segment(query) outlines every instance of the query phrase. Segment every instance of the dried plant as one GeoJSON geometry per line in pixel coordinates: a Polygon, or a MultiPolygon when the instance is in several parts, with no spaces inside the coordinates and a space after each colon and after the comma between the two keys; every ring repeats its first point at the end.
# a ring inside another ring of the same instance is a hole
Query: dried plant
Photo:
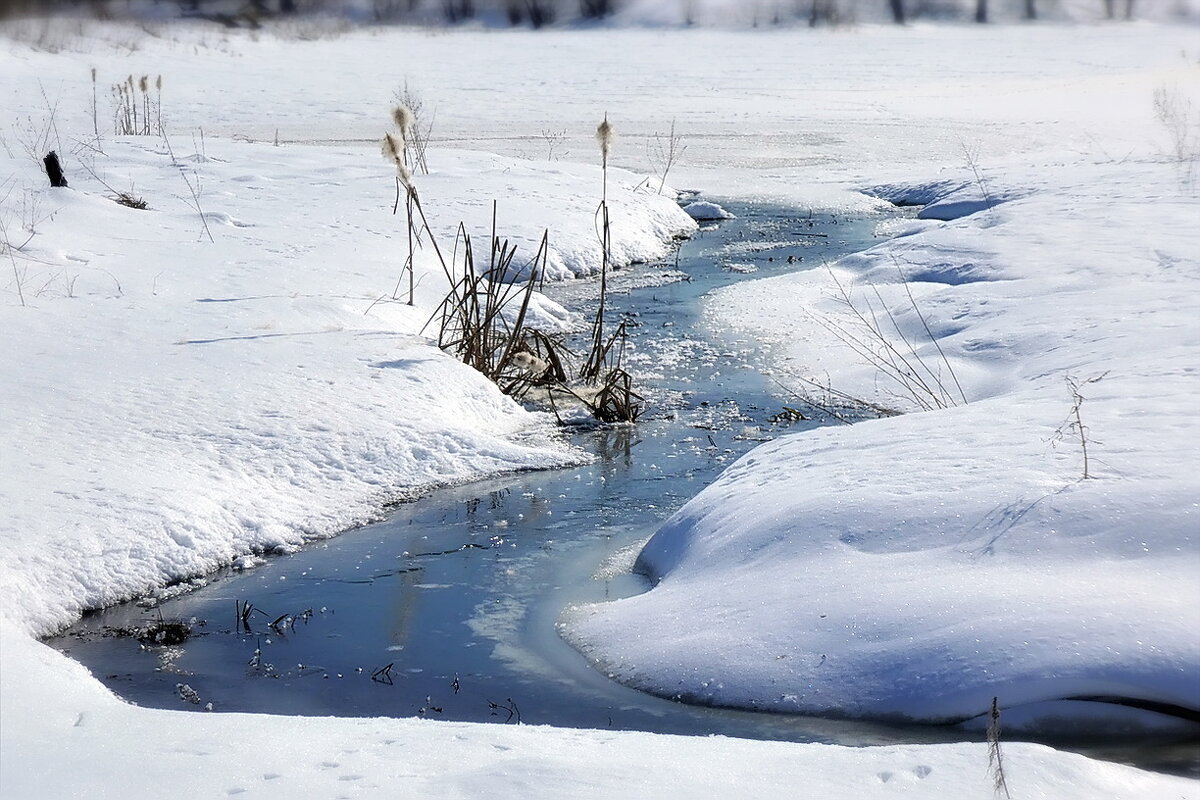
{"type": "Polygon", "coordinates": [[[660,182],[657,193],[661,195],[665,187],[668,174],[671,169],[687,149],[686,145],[682,144],[682,137],[676,133],[676,122],[673,118],[669,132],[665,135],[655,132],[650,150],[651,161],[656,165],[656,171],[660,173],[660,182]]]}
{"type": "Polygon", "coordinates": [[[1082,381],[1069,374],[1065,375],[1065,381],[1070,391],[1072,403],[1067,419],[1055,432],[1055,441],[1059,441],[1071,434],[1079,440],[1082,456],[1082,480],[1087,480],[1094,477],[1090,471],[1089,452],[1088,448],[1090,441],[1090,430],[1082,421],[1081,408],[1086,399],[1081,392],[1084,386],[1097,383],[1108,375],[1108,371],[1082,381]]]}
{"type": "Polygon", "coordinates": [[[1190,100],[1179,92],[1160,85],[1154,92],[1153,100],[1156,117],[1167,133],[1170,141],[1170,154],[1178,168],[1180,185],[1186,188],[1193,184],[1196,174],[1196,166],[1200,161],[1200,113],[1194,113],[1190,100]]]}
{"type": "MultiPolygon", "coordinates": [[[[606,188],[600,209],[605,266],[602,270],[601,304],[594,325],[593,342],[584,366],[574,378],[569,365],[577,362],[560,337],[527,327],[526,321],[535,290],[546,272],[549,255],[549,233],[545,232],[533,257],[522,264],[516,263],[517,247],[497,235],[497,205],[493,203],[490,251],[486,261],[477,257],[472,238],[460,222],[449,260],[445,256],[429,224],[405,161],[403,139],[389,132],[382,141],[383,156],[397,171],[397,198],[392,211],[397,214],[402,190],[406,200],[409,252],[402,275],[409,277],[409,304],[413,303],[414,257],[417,248],[428,242],[451,288],[426,325],[438,322],[438,346],[491,379],[506,395],[523,398],[533,386],[542,387],[549,402],[553,405],[555,392],[581,401],[597,419],[608,422],[634,422],[641,413],[642,399],[633,389],[632,377],[620,367],[627,336],[624,324],[610,337],[603,337],[603,304],[609,249],[606,188]]],[[[612,131],[606,120],[607,134],[598,136],[606,164],[612,131]]],[[[398,125],[407,118],[394,118],[398,125]]]]}
{"type": "Polygon", "coordinates": [[[602,157],[602,168],[604,173],[605,183],[605,200],[606,198],[606,192],[608,161],[611,149],[615,136],[615,130],[608,119],[606,114],[601,124],[597,127],[596,138],[599,145],[602,157]]]}
{"type": "MultiPolygon", "coordinates": [[[[401,104],[394,107],[392,111],[392,120],[398,131],[401,144],[398,154],[405,166],[409,165],[408,148],[415,120],[413,113],[406,105],[401,104]]],[[[393,148],[396,143],[392,142],[393,148]]]]}
{"type": "Polygon", "coordinates": [[[993,697],[987,732],[988,750],[988,769],[993,781],[994,796],[998,798],[1002,794],[1011,800],[1011,795],[1007,786],[1000,743],[1000,714],[997,697],[993,697]]]}
{"type": "Polygon", "coordinates": [[[180,164],[176,158],[169,138],[165,129],[160,127],[159,132],[170,157],[172,164],[179,169],[179,174],[186,184],[191,196],[190,204],[197,213],[201,221],[204,235],[206,235],[210,242],[215,242],[205,214],[201,206],[202,186],[199,174],[194,172],[195,182],[189,176],[187,167],[180,164]]]}
{"type": "MultiPolygon", "coordinates": [[[[414,264],[415,248],[419,241],[414,215],[414,211],[419,204],[419,199],[411,173],[405,161],[405,149],[402,138],[387,132],[382,141],[382,152],[385,159],[394,165],[396,172],[396,200],[393,207],[393,214],[398,213],[402,189],[405,200],[408,255],[393,293],[393,299],[398,299],[399,287],[407,273],[409,281],[408,305],[415,305],[415,268],[414,264]]],[[[401,107],[397,107],[393,115],[398,124],[403,118],[401,107]]]]}
{"type": "MultiPolygon", "coordinates": [[[[544,273],[549,253],[548,232],[544,233],[535,256],[520,270],[514,271],[512,264],[518,249],[498,237],[493,229],[489,260],[483,269],[477,264],[471,238],[460,223],[454,253],[458,255],[461,247],[462,277],[453,283],[450,291],[435,313],[440,317],[438,345],[485,375],[511,395],[531,378],[545,371],[545,362],[526,347],[525,320],[539,275],[544,273]],[[522,283],[509,281],[516,273],[528,274],[522,283]]],[[[446,273],[452,277],[458,270],[450,266],[446,273]]]]}
{"type": "Polygon", "coordinates": [[[547,145],[547,161],[555,161],[555,151],[565,143],[567,134],[566,129],[557,129],[543,128],[541,131],[541,136],[547,145]]]}
{"type": "Polygon", "coordinates": [[[615,134],[613,126],[606,115],[597,128],[595,136],[600,149],[602,164],[602,197],[597,212],[599,234],[602,253],[600,295],[592,328],[592,345],[589,356],[581,372],[581,377],[587,380],[596,380],[601,374],[605,365],[604,356],[605,350],[604,323],[607,295],[607,282],[611,251],[611,223],[607,198],[608,163],[615,134]]]}
{"type": "Polygon", "coordinates": [[[97,84],[97,70],[93,66],[90,71],[91,75],[92,89],[92,107],[91,107],[93,122],[95,139],[98,144],[101,138],[98,126],[98,107],[97,84]]]}
{"type": "Polygon", "coordinates": [[[162,76],[158,75],[153,84],[156,93],[151,93],[151,82],[148,75],[144,75],[135,81],[134,75],[129,75],[126,80],[113,86],[112,91],[115,103],[114,114],[114,130],[117,135],[161,135],[163,130],[162,119],[162,76]]]}
{"type": "Polygon", "coordinates": [[[895,263],[910,309],[921,322],[923,331],[938,353],[939,361],[932,363],[921,354],[900,325],[891,307],[883,298],[877,286],[867,283],[871,295],[860,298],[853,295],[849,286],[838,279],[832,269],[826,268],[836,290],[835,298],[849,313],[850,322],[844,324],[829,317],[815,317],[816,321],[897,388],[900,394],[923,410],[952,407],[968,401],[949,360],[929,326],[900,265],[895,263]]]}
{"type": "Polygon", "coordinates": [[[824,383],[809,378],[797,377],[803,385],[800,389],[795,389],[773,379],[774,383],[804,405],[820,412],[840,423],[849,425],[864,419],[899,416],[901,412],[854,396],[833,388],[827,377],[824,383]]]}
{"type": "Polygon", "coordinates": [[[406,83],[393,94],[398,104],[393,110],[393,122],[402,132],[406,149],[411,158],[406,158],[406,163],[412,168],[419,170],[421,174],[429,174],[427,151],[436,115],[428,110],[420,93],[413,89],[406,83]]]}
{"type": "Polygon", "coordinates": [[[5,186],[6,191],[0,206],[0,252],[7,256],[11,264],[20,305],[25,308],[26,302],[23,286],[24,281],[22,272],[16,260],[16,253],[33,238],[33,234],[22,244],[18,245],[13,243],[8,235],[7,215],[4,211],[5,206],[12,193],[14,186],[12,182],[7,182],[5,186]]]}

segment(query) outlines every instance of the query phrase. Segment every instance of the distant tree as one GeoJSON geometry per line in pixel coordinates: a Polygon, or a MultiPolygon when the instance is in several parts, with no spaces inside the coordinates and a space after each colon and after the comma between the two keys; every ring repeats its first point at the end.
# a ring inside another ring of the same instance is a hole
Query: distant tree
{"type": "Polygon", "coordinates": [[[809,10],[808,17],[808,23],[809,27],[815,27],[822,22],[832,22],[834,18],[834,11],[835,5],[832,0],[812,0],[809,10]]]}
{"type": "Polygon", "coordinates": [[[410,0],[372,0],[372,10],[374,18],[378,21],[384,21],[394,19],[404,10],[412,11],[416,4],[410,0]]]}
{"type": "MultiPolygon", "coordinates": [[[[1104,0],[1105,13],[1105,17],[1110,20],[1115,19],[1115,0],[1104,0]]],[[[1133,20],[1133,9],[1135,0],[1126,0],[1125,5],[1125,10],[1124,19],[1129,20],[1133,20]]]]}
{"type": "Polygon", "coordinates": [[[1024,18],[1028,20],[1037,20],[1036,0],[1024,0],[1024,18]]]}
{"type": "Polygon", "coordinates": [[[615,9],[615,0],[580,0],[580,9],[581,15],[585,18],[602,18],[611,14],[615,9]]]}
{"type": "Polygon", "coordinates": [[[451,23],[455,23],[475,17],[475,9],[474,0],[443,0],[443,12],[446,19],[451,23]]]}
{"type": "Polygon", "coordinates": [[[536,29],[553,22],[555,18],[555,12],[554,8],[548,0],[526,0],[527,10],[531,25],[536,29]]]}
{"type": "Polygon", "coordinates": [[[28,13],[32,8],[32,3],[27,0],[0,0],[0,18],[15,17],[28,13]]]}
{"type": "Polygon", "coordinates": [[[974,21],[977,23],[988,23],[988,0],[976,0],[975,8],[974,21]]]}
{"type": "Polygon", "coordinates": [[[903,0],[888,0],[888,4],[894,21],[897,24],[904,24],[906,20],[903,0]]]}

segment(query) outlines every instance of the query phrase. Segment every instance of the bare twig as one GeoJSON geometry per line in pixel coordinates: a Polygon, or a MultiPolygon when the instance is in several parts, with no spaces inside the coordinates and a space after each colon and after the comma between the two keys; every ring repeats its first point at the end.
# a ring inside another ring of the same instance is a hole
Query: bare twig
{"type": "Polygon", "coordinates": [[[672,119],[669,133],[665,135],[655,132],[653,139],[653,145],[651,149],[651,157],[661,169],[660,183],[657,192],[661,196],[670,170],[687,149],[686,145],[682,144],[682,137],[676,133],[676,120],[672,119]]]}
{"type": "MultiPolygon", "coordinates": [[[[933,369],[921,355],[904,331],[891,308],[884,300],[877,286],[868,283],[878,307],[868,297],[860,300],[853,296],[848,285],[842,282],[827,264],[826,269],[837,292],[836,300],[848,310],[855,329],[826,316],[810,315],[814,320],[900,388],[907,397],[920,408],[926,410],[957,405],[947,388],[940,372],[933,369]],[[900,346],[894,341],[893,332],[899,340],[900,346]]],[[[903,272],[897,267],[909,303],[938,352],[958,391],[959,398],[965,403],[966,398],[951,364],[935,338],[903,272]]]]}
{"type": "Polygon", "coordinates": [[[1007,786],[1000,743],[1000,714],[997,697],[993,697],[987,732],[988,750],[988,770],[993,780],[994,793],[997,798],[1003,793],[1004,797],[1011,799],[1011,795],[1007,786]]]}
{"type": "Polygon", "coordinates": [[[991,209],[993,204],[990,194],[979,167],[978,162],[978,154],[970,149],[965,142],[960,140],[960,144],[967,165],[974,175],[975,181],[983,196],[986,208],[991,209]]]}
{"type": "Polygon", "coordinates": [[[188,188],[192,198],[190,205],[196,210],[202,223],[204,232],[211,242],[215,241],[208,224],[207,219],[201,205],[200,196],[200,185],[198,175],[195,185],[188,176],[186,167],[178,162],[173,151],[166,129],[160,126],[160,133],[172,162],[179,170],[180,174],[188,188]]]}
{"type": "Polygon", "coordinates": [[[1067,373],[1064,379],[1071,393],[1072,405],[1066,420],[1055,432],[1056,439],[1060,440],[1070,433],[1078,438],[1082,454],[1082,479],[1086,480],[1095,477],[1090,474],[1088,445],[1090,429],[1082,422],[1081,407],[1086,399],[1081,393],[1082,387],[1098,382],[1108,375],[1108,371],[1101,374],[1082,381],[1067,373]]]}

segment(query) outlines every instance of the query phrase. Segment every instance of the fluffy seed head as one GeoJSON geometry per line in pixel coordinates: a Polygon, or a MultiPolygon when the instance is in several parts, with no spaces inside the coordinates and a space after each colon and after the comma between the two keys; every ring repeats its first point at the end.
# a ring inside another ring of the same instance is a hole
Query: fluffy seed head
{"type": "Polygon", "coordinates": [[[596,131],[596,138],[601,150],[603,161],[606,166],[615,133],[612,125],[605,114],[604,120],[598,127],[596,131]]]}
{"type": "Polygon", "coordinates": [[[396,136],[390,133],[386,133],[382,141],[382,152],[383,158],[391,163],[398,164],[402,163],[402,159],[401,155],[402,147],[396,136]]]}
{"type": "Polygon", "coordinates": [[[403,141],[391,133],[387,133],[383,138],[381,150],[384,159],[396,167],[398,177],[407,190],[415,192],[410,171],[404,162],[403,153],[403,141]]]}
{"type": "Polygon", "coordinates": [[[161,74],[158,74],[156,81],[156,88],[160,93],[162,88],[163,83],[161,74]]]}
{"type": "Polygon", "coordinates": [[[143,75],[139,81],[139,86],[140,90],[144,93],[148,92],[149,85],[149,81],[148,76],[143,75]]]}
{"type": "Polygon", "coordinates": [[[415,115],[406,105],[400,104],[393,108],[392,113],[392,119],[406,141],[415,122],[415,115]]]}

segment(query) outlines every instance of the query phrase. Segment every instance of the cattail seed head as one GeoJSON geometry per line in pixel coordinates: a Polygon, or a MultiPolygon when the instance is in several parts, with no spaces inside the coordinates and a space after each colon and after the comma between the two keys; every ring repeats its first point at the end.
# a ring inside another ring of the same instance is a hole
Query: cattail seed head
{"type": "Polygon", "coordinates": [[[404,162],[403,151],[403,141],[391,133],[386,133],[382,142],[382,153],[385,160],[393,164],[396,168],[398,178],[407,190],[415,194],[415,188],[412,181],[412,174],[404,162]]]}
{"type": "Polygon", "coordinates": [[[402,154],[403,146],[401,142],[397,140],[397,137],[390,133],[386,133],[382,141],[382,154],[385,160],[398,166],[403,164],[402,154]]]}
{"type": "Polygon", "coordinates": [[[156,83],[156,87],[159,92],[161,92],[163,83],[161,74],[157,76],[156,83]]]}
{"type": "Polygon", "coordinates": [[[596,131],[596,138],[601,150],[604,166],[606,167],[614,136],[615,136],[614,128],[605,115],[603,122],[599,125],[596,131]]]}
{"type": "Polygon", "coordinates": [[[148,92],[149,85],[149,81],[148,76],[143,75],[139,81],[139,86],[140,90],[144,93],[148,92]]]}
{"type": "Polygon", "coordinates": [[[91,67],[91,74],[92,82],[95,83],[97,79],[97,71],[95,67],[91,67]]]}
{"type": "Polygon", "coordinates": [[[395,123],[405,141],[409,138],[409,134],[415,122],[415,116],[411,110],[405,105],[401,104],[393,108],[392,115],[393,122],[395,123]]]}

